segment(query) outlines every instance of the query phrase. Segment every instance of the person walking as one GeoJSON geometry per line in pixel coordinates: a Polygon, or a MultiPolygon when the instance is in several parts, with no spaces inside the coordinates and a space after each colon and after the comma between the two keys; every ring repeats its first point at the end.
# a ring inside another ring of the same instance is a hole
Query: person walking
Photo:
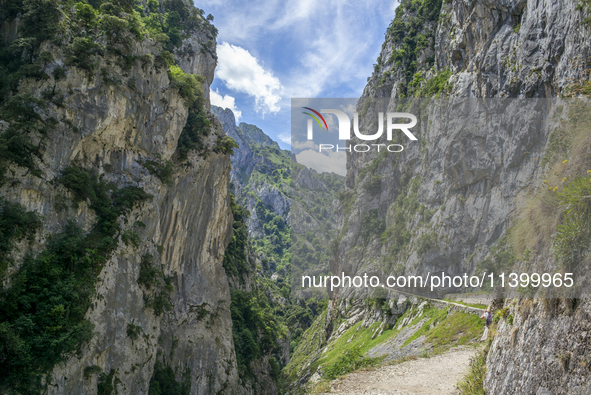
{"type": "Polygon", "coordinates": [[[492,322],[492,319],[491,306],[489,305],[486,311],[482,314],[481,319],[485,319],[485,329],[482,337],[479,341],[483,341],[487,340],[488,336],[489,326],[492,322]]]}

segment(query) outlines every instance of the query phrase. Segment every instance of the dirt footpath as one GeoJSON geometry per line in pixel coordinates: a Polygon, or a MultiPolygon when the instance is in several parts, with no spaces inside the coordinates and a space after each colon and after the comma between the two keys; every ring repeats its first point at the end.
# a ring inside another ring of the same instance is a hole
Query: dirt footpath
{"type": "Polygon", "coordinates": [[[473,348],[458,347],[440,355],[429,358],[421,358],[404,362],[394,365],[381,367],[371,371],[362,371],[351,373],[340,379],[333,381],[331,385],[331,392],[346,395],[387,395],[391,394],[402,395],[419,394],[438,395],[457,394],[456,383],[464,377],[468,370],[470,358],[476,354],[477,349],[473,348]]]}

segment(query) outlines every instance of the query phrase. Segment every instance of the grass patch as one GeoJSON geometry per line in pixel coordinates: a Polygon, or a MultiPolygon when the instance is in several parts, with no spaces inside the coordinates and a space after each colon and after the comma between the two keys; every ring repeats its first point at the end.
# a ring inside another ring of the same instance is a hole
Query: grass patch
{"type": "Polygon", "coordinates": [[[547,171],[534,196],[525,202],[520,209],[514,227],[509,231],[516,255],[528,261],[532,252],[539,254],[554,244],[553,252],[558,262],[564,267],[572,267],[578,263],[587,252],[587,245],[591,235],[591,225],[589,193],[589,175],[591,156],[591,135],[587,126],[591,123],[591,112],[585,104],[580,101],[567,101],[565,105],[557,107],[554,116],[567,119],[566,125],[552,133],[549,137],[546,154],[541,163],[547,171]]]}
{"type": "Polygon", "coordinates": [[[448,311],[426,306],[420,314],[417,308],[409,309],[397,320],[397,324],[389,328],[385,328],[378,337],[377,333],[381,328],[381,323],[376,323],[364,329],[361,323],[357,323],[346,331],[332,344],[328,348],[324,355],[311,365],[311,371],[316,371],[319,367],[323,373],[323,380],[332,380],[347,373],[366,367],[376,366],[386,357],[369,358],[363,356],[372,348],[397,336],[403,328],[397,329],[399,323],[408,317],[414,317],[404,328],[412,327],[425,320],[423,324],[405,342],[402,347],[409,345],[412,341],[422,336],[426,336],[426,341],[434,347],[433,353],[440,353],[453,346],[468,344],[481,335],[483,324],[477,315],[458,312],[448,315],[448,311]]]}
{"type": "Polygon", "coordinates": [[[486,359],[490,346],[490,340],[486,347],[477,353],[477,355],[471,358],[468,374],[456,385],[460,395],[486,395],[483,386],[486,370],[486,359]]]}
{"type": "Polygon", "coordinates": [[[354,364],[350,357],[345,360],[341,359],[345,355],[357,355],[361,358],[368,351],[375,346],[387,340],[396,335],[399,331],[392,328],[386,330],[379,336],[372,339],[373,334],[379,328],[380,324],[376,323],[366,328],[361,328],[361,323],[358,323],[350,328],[333,343],[323,357],[318,360],[314,365],[326,367],[324,372],[332,372],[343,368],[344,362],[348,360],[350,364],[354,364]]]}
{"type": "Polygon", "coordinates": [[[555,256],[561,265],[569,271],[585,257],[589,250],[589,244],[591,240],[591,177],[587,176],[582,176],[576,178],[570,183],[564,187],[562,191],[556,195],[562,209],[563,207],[562,215],[564,219],[562,223],[558,225],[553,250],[555,256]]]}
{"type": "MultiPolygon", "coordinates": [[[[327,352],[317,361],[312,366],[312,371],[316,370],[319,366],[325,366],[332,372],[331,366],[342,366],[344,362],[340,359],[344,354],[353,352],[358,353],[362,356],[368,351],[374,347],[398,335],[402,329],[397,329],[398,324],[408,317],[416,314],[419,310],[415,309],[408,309],[397,321],[395,325],[385,328],[379,336],[373,336],[380,328],[381,323],[375,323],[364,329],[359,322],[343,333],[334,343],[330,345],[327,352]]],[[[420,314],[405,326],[413,326],[424,318],[424,314],[420,314]]],[[[374,365],[377,362],[381,361],[383,358],[374,358],[370,361],[363,362],[368,366],[374,365]]],[[[433,308],[430,312],[425,311],[425,314],[431,314],[438,310],[433,308]]]]}
{"type": "Polygon", "coordinates": [[[429,331],[431,326],[436,325],[437,323],[445,318],[447,314],[447,310],[440,310],[436,308],[426,308],[422,315],[416,317],[410,325],[414,325],[421,320],[426,318],[427,320],[414,334],[407,339],[403,345],[403,348],[422,335],[426,335],[429,331]]]}
{"type": "Polygon", "coordinates": [[[452,346],[468,344],[482,335],[484,322],[480,319],[478,315],[460,312],[454,312],[441,321],[440,323],[426,333],[427,341],[434,346],[436,350],[441,350],[446,349],[452,346]]]}
{"type": "Polygon", "coordinates": [[[351,349],[345,351],[335,362],[324,369],[323,379],[333,380],[350,372],[352,372],[363,368],[377,365],[384,358],[370,358],[364,357],[358,349],[351,349]]]}

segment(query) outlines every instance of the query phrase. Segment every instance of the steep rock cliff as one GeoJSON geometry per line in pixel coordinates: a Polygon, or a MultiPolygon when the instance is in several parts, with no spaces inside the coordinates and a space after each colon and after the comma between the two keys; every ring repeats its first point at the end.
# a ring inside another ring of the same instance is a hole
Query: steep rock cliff
{"type": "MultiPolygon", "coordinates": [[[[581,84],[588,84],[589,51],[588,26],[584,21],[589,12],[584,3],[576,1],[510,1],[494,2],[475,0],[471,1],[403,1],[388,32],[380,55],[356,110],[361,114],[360,130],[376,130],[377,111],[393,111],[413,99],[431,98],[424,120],[429,120],[417,132],[418,142],[405,140],[403,153],[390,155],[347,153],[347,181],[341,198],[338,246],[331,258],[331,272],[409,274],[444,271],[449,274],[471,273],[484,270],[555,271],[561,267],[549,253],[553,239],[547,239],[545,247],[533,252],[532,258],[513,255],[507,232],[526,201],[539,190],[530,183],[542,184],[545,174],[551,173],[552,137],[562,126],[551,121],[561,116],[554,103],[542,99],[582,93],[581,84]],[[487,106],[496,98],[533,99],[515,103],[546,103],[548,110],[528,119],[522,119],[515,108],[508,107],[505,114],[512,127],[483,133],[473,127],[450,129],[453,133],[443,134],[435,121],[447,105],[487,106]],[[541,119],[548,121],[543,128],[536,125],[541,119]],[[494,98],[488,102],[479,98],[494,98]]],[[[494,393],[583,393],[588,390],[585,354],[589,350],[584,340],[588,302],[553,301],[557,306],[544,308],[543,297],[522,317],[516,307],[528,301],[507,302],[506,308],[517,317],[512,326],[503,318],[489,354],[485,388],[494,393]],[[562,373],[554,372],[561,365],[562,373]]],[[[351,318],[347,297],[352,295],[344,291],[334,302],[334,308],[329,308],[324,326],[328,338],[338,320],[351,318]]],[[[572,167],[573,176],[586,172],[580,160],[578,168],[572,167]]],[[[410,108],[420,112],[418,101],[410,101],[410,108]]],[[[571,159],[566,152],[561,161],[571,159]]],[[[364,142],[353,138],[351,144],[364,142]]]]}
{"type": "MultiPolygon", "coordinates": [[[[376,209],[385,220],[385,238],[397,236],[403,239],[393,255],[377,234],[372,236],[362,260],[368,265],[385,257],[403,272],[443,269],[450,272],[471,272],[476,262],[484,260],[489,254],[488,248],[498,242],[509,225],[520,198],[530,193],[529,184],[545,171],[543,163],[550,128],[534,127],[530,130],[525,122],[509,131],[483,134],[471,128],[442,136],[439,128],[430,125],[420,130],[419,142],[409,141],[399,158],[371,153],[360,155],[348,154],[346,203],[353,204],[349,215],[342,218],[342,241],[334,263],[336,272],[361,257],[344,258],[359,242],[357,235],[368,210],[376,209]],[[383,181],[374,193],[367,191],[374,172],[379,173],[383,181]],[[412,207],[393,204],[400,195],[410,198],[412,207]],[[395,229],[402,219],[407,234],[395,229]]],[[[550,97],[557,92],[566,90],[576,78],[583,77],[585,55],[589,49],[581,21],[584,13],[575,10],[577,2],[544,3],[510,2],[506,4],[473,1],[438,4],[434,2],[404,2],[398,9],[374,72],[359,102],[358,111],[367,115],[366,128],[371,130],[377,117],[376,102],[386,93],[392,109],[400,102],[400,95],[448,94],[450,103],[462,104],[464,97],[550,97]],[[426,49],[417,45],[412,66],[405,66],[406,59],[396,60],[400,50],[405,51],[403,41],[421,40],[427,36],[426,49]],[[442,5],[435,18],[423,9],[442,5]],[[401,33],[400,24],[410,28],[401,33]],[[558,39],[560,45],[550,44],[558,39]]],[[[436,100],[430,105],[441,110],[436,100]]]]}
{"type": "MultiPolygon", "coordinates": [[[[47,238],[60,232],[68,221],[74,221],[88,231],[96,220],[92,203],[85,199],[77,204],[71,203],[74,194],[59,181],[64,169],[73,166],[86,170],[114,188],[136,186],[152,196],[116,221],[123,231],[118,233],[115,247],[108,255],[98,274],[90,308],[84,316],[93,326],[91,339],[54,368],[45,379],[47,394],[97,393],[97,385],[122,393],[145,394],[151,385],[158,386],[154,369],[169,369],[188,394],[240,393],[231,327],[229,287],[222,265],[224,251],[231,238],[231,218],[229,187],[230,157],[220,145],[224,130],[215,118],[206,113],[210,126],[202,130],[202,150],[190,150],[182,165],[176,158],[177,145],[189,113],[188,98],[179,82],[191,74],[200,76],[202,94],[208,95],[216,63],[215,48],[215,29],[192,5],[174,4],[184,17],[193,24],[173,48],[179,71],[162,60],[166,55],[162,45],[149,36],[138,39],[125,32],[119,32],[123,44],[107,42],[109,35],[98,36],[96,44],[108,49],[87,53],[86,65],[72,60],[72,47],[67,44],[80,32],[68,24],[84,13],[73,8],[56,14],[71,36],[57,32],[53,39],[40,41],[40,50],[53,53],[43,66],[44,77],[40,80],[23,78],[11,97],[27,94],[35,98],[46,99],[48,90],[59,95],[61,100],[48,100],[44,110],[37,106],[36,111],[43,120],[54,119],[53,127],[40,139],[43,144],[40,158],[35,163],[41,171],[37,175],[11,163],[12,181],[1,188],[1,196],[43,216],[43,224],[30,248],[35,254],[43,249],[47,238]],[[138,281],[144,266],[151,263],[162,276],[164,308],[155,308],[156,291],[138,281]]],[[[30,10],[4,18],[2,26],[5,47],[31,35],[26,23],[30,10]]],[[[132,20],[123,13],[108,19],[115,11],[105,6],[101,10],[98,32],[109,21],[132,20]]],[[[8,272],[17,272],[22,255],[30,246],[22,241],[13,254],[15,265],[8,272]]],[[[154,3],[150,3],[151,15],[158,15],[154,3]]],[[[95,31],[87,24],[85,35],[95,31]]],[[[166,33],[175,39],[173,28],[166,33]]],[[[2,125],[7,131],[10,121],[2,125]]]]}

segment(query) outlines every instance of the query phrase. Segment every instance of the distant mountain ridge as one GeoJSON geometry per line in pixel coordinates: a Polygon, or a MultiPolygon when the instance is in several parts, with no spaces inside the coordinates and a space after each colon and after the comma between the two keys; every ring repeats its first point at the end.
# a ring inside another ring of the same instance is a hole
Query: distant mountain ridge
{"type": "Polygon", "coordinates": [[[246,225],[248,236],[245,244],[239,245],[238,240],[245,240],[244,236],[237,231],[227,251],[226,267],[232,290],[233,318],[237,334],[235,338],[237,357],[240,366],[250,366],[250,370],[241,367],[241,376],[248,380],[248,370],[257,378],[257,387],[271,394],[274,385],[263,372],[271,371],[277,360],[284,366],[289,362],[290,354],[297,346],[303,333],[325,306],[325,302],[312,298],[302,300],[301,295],[291,289],[291,280],[294,275],[293,261],[297,266],[303,266],[301,256],[314,262],[314,268],[322,261],[327,268],[329,242],[335,235],[337,199],[333,196],[344,186],[344,177],[329,173],[319,173],[296,162],[290,151],[284,150],[258,127],[244,123],[237,126],[233,111],[213,106],[212,111],[224,128],[224,132],[238,143],[239,147],[235,147],[231,158],[230,187],[236,203],[250,211],[248,216],[241,215],[243,209],[233,206],[239,215],[235,215],[235,229],[244,229],[242,223],[246,225]],[[272,334],[263,335],[262,327],[250,329],[266,351],[258,358],[250,358],[248,353],[244,352],[245,324],[237,312],[249,308],[249,302],[256,299],[259,306],[263,299],[268,306],[262,309],[266,324],[278,323],[272,334]],[[277,345],[269,341],[270,337],[277,336],[277,345]]]}
{"type": "Polygon", "coordinates": [[[259,217],[270,217],[270,213],[281,217],[283,221],[289,221],[289,213],[291,205],[291,200],[288,195],[290,168],[290,153],[286,150],[281,150],[278,144],[255,125],[241,123],[237,126],[233,112],[229,109],[212,106],[212,112],[220,121],[226,134],[238,142],[239,147],[234,149],[234,154],[231,158],[232,169],[230,174],[231,188],[239,203],[246,207],[251,213],[248,223],[249,235],[253,237],[264,237],[265,233],[263,226],[265,221],[260,221],[259,217]]]}

